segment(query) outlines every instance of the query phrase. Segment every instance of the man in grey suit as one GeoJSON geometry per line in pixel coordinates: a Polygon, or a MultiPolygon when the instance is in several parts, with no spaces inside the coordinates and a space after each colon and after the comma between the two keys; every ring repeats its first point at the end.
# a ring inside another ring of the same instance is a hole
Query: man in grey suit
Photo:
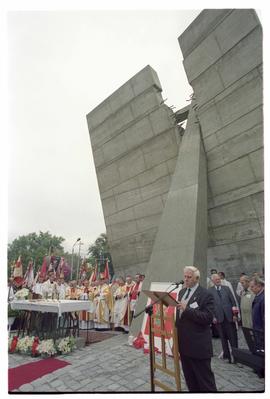
{"type": "Polygon", "coordinates": [[[214,312],[214,317],[213,321],[218,329],[221,340],[223,351],[223,358],[228,360],[231,364],[231,356],[229,348],[228,342],[230,342],[231,347],[238,347],[238,342],[236,326],[237,316],[233,314],[233,310],[232,308],[237,306],[234,298],[229,288],[226,286],[221,285],[221,280],[219,274],[214,274],[210,277],[215,285],[208,290],[213,294],[215,307],[214,312]]]}

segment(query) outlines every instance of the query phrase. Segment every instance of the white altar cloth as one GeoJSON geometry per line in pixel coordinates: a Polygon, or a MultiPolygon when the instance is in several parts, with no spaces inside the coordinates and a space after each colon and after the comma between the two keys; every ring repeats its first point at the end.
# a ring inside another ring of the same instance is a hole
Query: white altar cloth
{"type": "Polygon", "coordinates": [[[58,313],[59,318],[63,313],[68,312],[83,311],[82,310],[90,311],[91,302],[86,300],[52,300],[48,299],[48,300],[39,299],[37,300],[15,300],[10,303],[12,310],[24,310],[41,312],[58,313]]]}

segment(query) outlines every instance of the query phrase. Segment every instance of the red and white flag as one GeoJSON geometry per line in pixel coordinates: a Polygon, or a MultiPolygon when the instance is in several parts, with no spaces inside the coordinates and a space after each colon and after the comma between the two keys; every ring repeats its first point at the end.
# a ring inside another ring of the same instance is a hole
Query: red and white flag
{"type": "Polygon", "coordinates": [[[40,274],[43,277],[45,277],[47,272],[47,257],[46,255],[43,259],[43,262],[41,267],[40,274]]]}
{"type": "Polygon", "coordinates": [[[109,272],[109,264],[108,257],[106,260],[104,272],[104,278],[109,280],[110,277],[109,272]]]}
{"type": "Polygon", "coordinates": [[[91,275],[89,280],[89,284],[91,284],[91,283],[96,281],[97,277],[97,264],[96,262],[95,268],[91,275]]]}
{"type": "Polygon", "coordinates": [[[57,271],[57,275],[62,278],[63,276],[64,278],[64,267],[65,261],[64,257],[61,257],[59,265],[57,271]]]}

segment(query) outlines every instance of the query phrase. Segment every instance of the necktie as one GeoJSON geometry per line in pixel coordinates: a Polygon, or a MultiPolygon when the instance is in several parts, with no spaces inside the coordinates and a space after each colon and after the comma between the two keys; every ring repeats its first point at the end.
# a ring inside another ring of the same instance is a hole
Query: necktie
{"type": "Polygon", "coordinates": [[[220,292],[221,288],[222,287],[217,287],[217,292],[220,298],[221,298],[221,290],[220,292]]]}
{"type": "Polygon", "coordinates": [[[186,294],[184,298],[185,301],[189,296],[191,289],[192,288],[188,288],[186,292],[186,294]]]}

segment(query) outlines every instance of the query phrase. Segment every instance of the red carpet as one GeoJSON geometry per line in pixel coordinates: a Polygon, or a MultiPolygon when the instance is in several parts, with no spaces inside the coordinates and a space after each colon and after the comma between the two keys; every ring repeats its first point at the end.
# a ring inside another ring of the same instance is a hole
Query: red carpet
{"type": "Polygon", "coordinates": [[[34,361],[18,367],[12,368],[8,370],[9,384],[9,391],[17,389],[22,385],[28,383],[32,381],[56,370],[65,367],[71,363],[53,358],[44,359],[39,361],[34,361]]]}

